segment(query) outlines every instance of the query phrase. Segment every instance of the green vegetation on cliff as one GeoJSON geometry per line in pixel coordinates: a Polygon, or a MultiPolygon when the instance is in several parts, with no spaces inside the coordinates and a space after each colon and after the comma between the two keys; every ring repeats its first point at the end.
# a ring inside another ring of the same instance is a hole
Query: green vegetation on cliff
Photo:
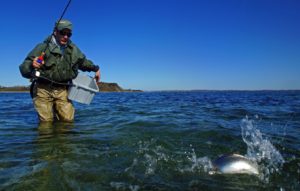
{"type": "Polygon", "coordinates": [[[100,82],[98,83],[99,91],[102,92],[141,92],[141,90],[134,90],[128,89],[124,89],[117,84],[118,83],[112,83],[100,82]]]}

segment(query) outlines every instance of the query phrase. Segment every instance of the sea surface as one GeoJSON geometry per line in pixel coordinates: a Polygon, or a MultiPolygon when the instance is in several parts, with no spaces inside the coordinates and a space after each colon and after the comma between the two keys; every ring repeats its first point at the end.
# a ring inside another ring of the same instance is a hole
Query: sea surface
{"type": "Polygon", "coordinates": [[[194,91],[192,92],[154,92],[132,93],[97,93],[90,105],[74,103],[76,109],[75,122],[71,124],[58,122],[50,123],[39,123],[29,93],[0,93],[0,190],[51,190],[55,191],[60,190],[128,190],[132,191],[147,190],[270,190],[288,191],[293,190],[300,190],[300,91],[194,91]],[[224,154],[237,153],[257,162],[259,166],[259,175],[235,174],[231,175],[218,173],[213,170],[212,161],[224,154]]]}

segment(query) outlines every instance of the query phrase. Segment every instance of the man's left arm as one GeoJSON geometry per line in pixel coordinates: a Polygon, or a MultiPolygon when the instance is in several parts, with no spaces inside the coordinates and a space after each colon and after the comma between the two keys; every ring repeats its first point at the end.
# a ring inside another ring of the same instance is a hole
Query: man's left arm
{"type": "Polygon", "coordinates": [[[75,58],[78,68],[79,69],[85,72],[86,71],[91,72],[91,71],[95,72],[95,78],[97,82],[99,81],[101,76],[100,71],[100,70],[99,66],[94,64],[91,60],[87,59],[85,55],[81,52],[77,46],[73,45],[74,49],[73,50],[73,54],[72,54],[75,58]]]}
{"type": "Polygon", "coordinates": [[[100,69],[98,65],[93,64],[93,62],[92,61],[87,59],[84,57],[81,64],[79,65],[79,69],[83,71],[86,71],[91,72],[91,71],[95,72],[95,78],[97,82],[99,81],[101,76],[100,71],[100,69]]]}

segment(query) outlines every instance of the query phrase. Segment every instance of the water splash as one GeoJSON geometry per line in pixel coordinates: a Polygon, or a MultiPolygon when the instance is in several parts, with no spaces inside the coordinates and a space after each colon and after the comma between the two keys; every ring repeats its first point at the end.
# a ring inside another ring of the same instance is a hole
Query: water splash
{"type": "Polygon", "coordinates": [[[137,191],[141,188],[137,185],[133,185],[123,182],[110,182],[110,185],[113,189],[118,190],[128,190],[133,191],[137,191]]]}
{"type": "MultiPolygon", "coordinates": [[[[272,173],[276,172],[280,172],[280,170],[282,166],[285,161],[280,153],[272,144],[267,138],[264,138],[262,133],[258,130],[257,125],[255,120],[251,120],[246,116],[241,122],[242,137],[244,142],[247,144],[247,152],[246,157],[256,162],[261,165],[260,166],[261,175],[260,177],[262,180],[269,181],[269,177],[272,173]]],[[[258,115],[254,118],[258,119],[258,115]]]]}
{"type": "Polygon", "coordinates": [[[189,155],[187,157],[189,164],[189,165],[179,169],[179,172],[183,173],[186,172],[191,172],[204,171],[206,173],[210,173],[212,171],[213,167],[211,160],[207,156],[201,157],[197,157],[197,156],[194,149],[192,149],[192,153],[189,155]]]}
{"type": "Polygon", "coordinates": [[[139,147],[136,153],[137,154],[132,163],[129,167],[125,169],[125,172],[129,173],[130,176],[134,177],[133,171],[134,173],[135,168],[139,168],[141,166],[143,167],[144,171],[143,175],[148,176],[155,175],[156,171],[161,170],[161,166],[163,163],[167,163],[169,161],[169,157],[166,150],[163,146],[159,145],[157,145],[157,140],[153,139],[149,140],[151,141],[139,141],[138,145],[139,147]]]}

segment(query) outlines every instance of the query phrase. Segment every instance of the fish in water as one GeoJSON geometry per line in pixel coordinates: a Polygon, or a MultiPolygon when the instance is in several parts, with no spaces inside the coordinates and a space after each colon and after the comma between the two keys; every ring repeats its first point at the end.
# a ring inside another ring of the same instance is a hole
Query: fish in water
{"type": "Polygon", "coordinates": [[[213,166],[216,171],[223,174],[252,174],[257,175],[259,174],[258,165],[253,161],[241,155],[237,154],[231,154],[229,155],[224,155],[213,161],[213,166]]]}

